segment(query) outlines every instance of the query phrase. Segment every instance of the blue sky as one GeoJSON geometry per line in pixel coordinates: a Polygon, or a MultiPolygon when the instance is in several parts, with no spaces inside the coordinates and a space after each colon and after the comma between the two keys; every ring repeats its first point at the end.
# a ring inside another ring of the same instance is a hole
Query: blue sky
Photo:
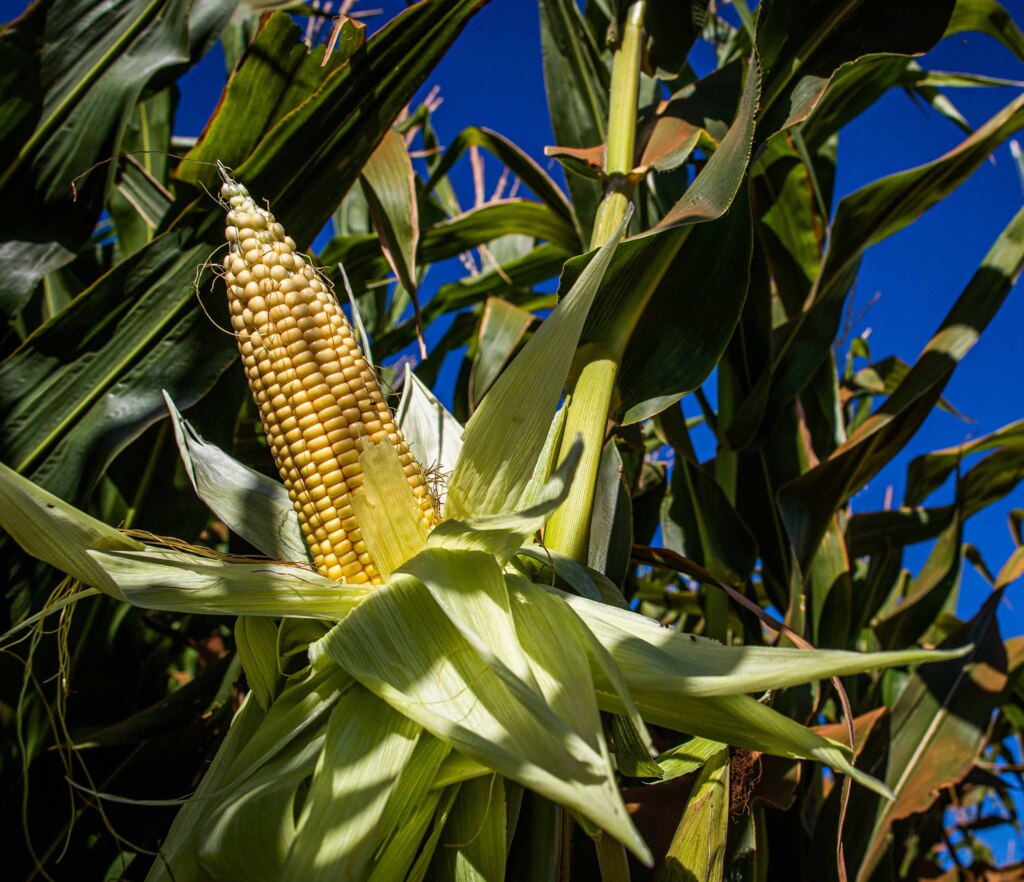
{"type": "MultiPolygon", "coordinates": [[[[878,296],[857,331],[868,329],[875,358],[895,354],[912,363],[991,245],[1024,200],[1020,178],[1007,144],[954,194],[911,226],[868,251],[855,290],[855,314],[878,296]]],[[[423,89],[439,84],[444,102],[433,120],[443,144],[469,124],[490,127],[509,138],[562,182],[561,169],[543,156],[544,147],[554,143],[548,117],[541,59],[537,7],[527,0],[494,0],[474,18],[423,89]]],[[[900,501],[906,465],[914,456],[984,434],[1024,415],[1024,389],[1020,355],[1024,334],[1024,303],[1019,284],[994,322],[956,372],[945,394],[954,405],[976,421],[968,424],[946,413],[935,412],[899,458],[854,499],[854,509],[861,512],[880,508],[889,484],[900,501]]],[[[894,89],[841,134],[836,191],[838,198],[880,177],[924,163],[955,147],[964,136],[951,123],[894,89]]],[[[945,40],[920,61],[926,69],[979,73],[1011,79],[1024,79],[1024,67],[1003,46],[982,35],[966,34],[945,40]]],[[[197,135],[215,104],[225,73],[217,52],[186,77],[176,133],[197,135]]],[[[991,568],[996,571],[1014,548],[1006,524],[1010,508],[1024,507],[1024,491],[1019,489],[1006,500],[971,519],[965,538],[977,545],[991,568]]],[[[949,94],[970,124],[977,127],[1017,95],[1017,88],[952,89],[949,94]]],[[[966,615],[977,608],[989,588],[969,565],[965,568],[961,612],[966,615]]],[[[1012,591],[1002,617],[1005,633],[1024,633],[1024,600],[1016,605],[1012,591]]],[[[372,32],[405,6],[401,0],[364,1],[355,8],[382,8],[385,13],[366,20],[372,32]]],[[[457,262],[431,270],[424,293],[462,274],[457,262]]],[[[473,193],[465,163],[453,176],[467,203],[473,193]]],[[[905,563],[915,570],[927,555],[927,544],[910,549],[905,563]]],[[[707,69],[711,52],[698,48],[691,58],[698,70],[707,69]]],[[[1005,3],[1018,22],[1024,24],[1024,0],[1005,3]]],[[[487,181],[492,187],[500,171],[497,161],[487,159],[487,181]]],[[[454,380],[456,365],[451,361],[441,376],[442,390],[454,380]]],[[[945,502],[952,498],[951,482],[931,502],[945,502]]],[[[711,455],[712,445],[698,433],[696,440],[711,455]]],[[[697,414],[695,403],[685,402],[686,412],[697,414]]]]}

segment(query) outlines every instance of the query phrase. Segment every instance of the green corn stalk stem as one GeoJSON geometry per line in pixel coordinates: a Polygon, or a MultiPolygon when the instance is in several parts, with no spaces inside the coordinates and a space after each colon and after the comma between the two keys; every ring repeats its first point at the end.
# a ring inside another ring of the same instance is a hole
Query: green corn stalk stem
{"type": "Polygon", "coordinates": [[[627,212],[633,187],[631,175],[634,165],[634,160],[639,83],[644,41],[644,23],[646,11],[646,0],[637,0],[629,6],[622,30],[621,41],[614,54],[610,94],[609,119],[605,161],[606,184],[604,196],[597,212],[590,245],[595,249],[606,243],[627,212]]]}
{"type": "MultiPolygon", "coordinates": [[[[570,495],[549,521],[545,535],[546,546],[586,564],[589,545],[589,531],[595,485],[617,373],[621,363],[628,322],[624,320],[604,344],[594,344],[579,351],[568,386],[566,422],[559,458],[562,462],[578,435],[584,440],[584,453],[570,495]]],[[[646,0],[637,0],[629,6],[613,61],[605,168],[607,179],[604,197],[598,209],[591,245],[595,249],[606,243],[628,212],[633,184],[630,176],[634,162],[639,81],[645,35],[646,0]]]]}

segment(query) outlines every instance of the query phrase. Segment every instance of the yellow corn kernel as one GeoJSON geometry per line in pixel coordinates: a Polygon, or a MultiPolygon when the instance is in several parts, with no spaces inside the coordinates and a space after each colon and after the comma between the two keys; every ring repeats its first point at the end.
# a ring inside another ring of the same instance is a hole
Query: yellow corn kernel
{"type": "Polygon", "coordinates": [[[398,429],[369,364],[355,342],[355,335],[326,282],[295,251],[295,245],[269,211],[258,205],[245,188],[222,171],[221,200],[229,207],[225,234],[229,252],[223,263],[232,323],[243,362],[277,466],[299,518],[300,525],[317,567],[327,576],[350,583],[381,583],[379,572],[368,555],[348,499],[364,480],[357,456],[363,439],[393,443],[428,530],[436,523],[436,514],[423,472],[398,429]]]}

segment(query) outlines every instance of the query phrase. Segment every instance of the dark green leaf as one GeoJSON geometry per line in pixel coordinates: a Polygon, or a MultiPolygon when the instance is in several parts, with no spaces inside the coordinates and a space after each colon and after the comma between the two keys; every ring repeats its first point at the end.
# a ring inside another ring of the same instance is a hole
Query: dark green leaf
{"type": "Polygon", "coordinates": [[[383,253],[403,288],[415,297],[417,289],[416,258],[419,234],[418,202],[415,191],[415,179],[411,160],[403,136],[390,128],[364,167],[361,178],[365,195],[383,253]]]}
{"type": "Polygon", "coordinates": [[[782,129],[803,121],[811,115],[834,74],[840,67],[865,55],[879,53],[914,55],[927,51],[942,37],[956,0],[906,0],[897,4],[884,0],[806,0],[800,3],[791,3],[784,0],[765,0],[759,8],[756,43],[764,69],[764,91],[762,115],[759,121],[759,141],[782,129]]]}
{"type": "MultiPolygon", "coordinates": [[[[557,146],[572,148],[587,148],[603,144],[606,140],[610,78],[603,56],[603,34],[595,36],[582,15],[575,0],[540,0],[541,42],[549,112],[557,146]]],[[[601,186],[593,181],[569,175],[567,181],[581,232],[581,240],[589,242],[592,223],[602,191],[601,186]]]]}
{"type": "Polygon", "coordinates": [[[1024,419],[1007,425],[992,433],[957,446],[938,451],[915,458],[908,467],[904,501],[906,505],[918,505],[943,484],[961,461],[972,454],[1007,446],[1024,447],[1024,419]]]}
{"type": "Polygon", "coordinates": [[[0,222],[0,257],[7,268],[0,289],[0,313],[8,317],[25,303],[41,276],[71,261],[88,239],[100,213],[112,168],[98,169],[74,184],[76,178],[121,150],[123,131],[144,88],[169,74],[182,71],[225,23],[235,4],[224,0],[193,4],[184,0],[48,0],[36,3],[0,33],[0,55],[5,59],[0,79],[5,124],[0,137],[0,203],[21,206],[20,212],[5,212],[0,222]]]}
{"type": "MultiPolygon", "coordinates": [[[[623,423],[637,422],[662,410],[699,386],[713,369],[731,337],[746,295],[752,245],[748,201],[743,191],[723,220],[693,228],[666,268],[656,280],[654,290],[627,345],[618,382],[621,399],[620,409],[623,423]]],[[[685,231],[669,231],[658,236],[624,242],[627,253],[621,264],[614,263],[595,309],[600,308],[604,297],[625,297],[642,292],[644,284],[652,284],[645,275],[647,261],[662,260],[661,251],[672,248],[672,239],[685,231]]],[[[597,337],[601,327],[598,323],[590,334],[597,337]]]]}
{"type": "Polygon", "coordinates": [[[830,519],[838,507],[891,459],[915,432],[934,407],[957,364],[973,346],[1004,301],[1024,266],[1024,209],[1006,227],[904,381],[877,412],[870,417],[831,456],[816,467],[785,485],[778,494],[788,532],[802,564],[807,566],[830,519]]]}
{"type": "Polygon", "coordinates": [[[895,803],[879,802],[866,854],[857,877],[859,882],[866,880],[886,849],[887,835],[893,822],[925,810],[933,803],[940,788],[956,783],[971,769],[986,735],[993,709],[998,705],[1006,682],[1007,659],[995,615],[1003,594],[996,591],[972,620],[942,644],[940,648],[974,645],[967,658],[923,666],[911,676],[892,709],[889,745],[883,764],[868,770],[881,775],[897,796],[895,803]]]}
{"type": "Polygon", "coordinates": [[[1024,35],[1007,10],[996,0],[957,0],[953,13],[946,30],[947,36],[970,31],[982,33],[999,41],[1017,56],[1019,60],[1024,61],[1024,35]]]}

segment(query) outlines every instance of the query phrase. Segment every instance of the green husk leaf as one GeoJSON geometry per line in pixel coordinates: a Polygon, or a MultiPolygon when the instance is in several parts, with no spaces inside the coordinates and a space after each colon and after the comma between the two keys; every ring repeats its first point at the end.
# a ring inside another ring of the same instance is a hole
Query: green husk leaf
{"type": "Polygon", "coordinates": [[[521,546],[532,538],[567,497],[582,454],[583,444],[578,440],[570,449],[564,461],[545,483],[537,488],[529,508],[519,511],[472,517],[463,521],[448,519],[437,526],[431,533],[427,541],[427,546],[452,549],[477,549],[491,554],[503,565],[508,562],[521,546]]]}
{"type": "Polygon", "coordinates": [[[351,504],[370,554],[381,573],[386,576],[420,551],[427,537],[427,527],[422,523],[417,503],[394,446],[386,441],[378,444],[366,443],[358,458],[364,472],[364,485],[351,496],[351,504]]]}
{"type": "Polygon", "coordinates": [[[495,383],[466,426],[462,451],[448,490],[449,516],[457,518],[498,513],[508,510],[517,503],[532,474],[547,437],[584,323],[605,271],[629,221],[628,215],[607,243],[596,254],[568,293],[495,383]]]}
{"type": "Polygon", "coordinates": [[[699,737],[695,737],[659,755],[656,760],[662,771],[663,780],[671,780],[689,774],[701,768],[712,757],[721,751],[723,746],[721,742],[699,737]]]}
{"type": "MultiPolygon", "coordinates": [[[[453,472],[462,448],[463,427],[430,390],[412,371],[410,366],[406,365],[404,382],[401,399],[396,414],[396,423],[402,431],[417,461],[426,469],[438,469],[444,475],[449,475],[453,472]]],[[[441,482],[441,500],[442,508],[447,492],[446,483],[441,482]]]]}
{"type": "Polygon", "coordinates": [[[729,782],[730,752],[725,746],[707,760],[698,777],[681,820],[675,832],[665,860],[656,877],[657,882],[685,882],[696,879],[702,882],[722,882],[726,852],[726,841],[729,824],[730,790],[729,782]]]}
{"type": "Polygon", "coordinates": [[[309,562],[309,552],[302,535],[295,509],[283,485],[242,464],[215,445],[205,441],[181,415],[168,393],[163,394],[170,413],[176,441],[189,479],[200,498],[232,530],[262,552],[277,560],[309,562]]]}
{"type": "Polygon", "coordinates": [[[375,851],[390,830],[381,824],[389,802],[394,797],[404,770],[413,757],[422,728],[360,686],[349,690],[334,707],[327,728],[325,745],[317,763],[303,812],[280,879],[295,882],[365,878],[369,873],[375,851]]]}
{"type": "Polygon", "coordinates": [[[265,710],[269,709],[277,690],[277,683],[279,678],[278,655],[278,626],[267,618],[242,616],[236,620],[234,631],[235,640],[247,681],[259,704],[265,710]]]}
{"type": "Polygon", "coordinates": [[[577,733],[555,715],[542,698],[523,686],[513,691],[507,674],[494,669],[448,618],[423,585],[411,576],[395,574],[385,588],[374,591],[356,612],[320,641],[314,653],[329,655],[375,693],[441,739],[486,766],[572,808],[627,844],[637,854],[648,860],[649,853],[627,817],[604,755],[583,736],[594,738],[596,726],[577,733]]]}

